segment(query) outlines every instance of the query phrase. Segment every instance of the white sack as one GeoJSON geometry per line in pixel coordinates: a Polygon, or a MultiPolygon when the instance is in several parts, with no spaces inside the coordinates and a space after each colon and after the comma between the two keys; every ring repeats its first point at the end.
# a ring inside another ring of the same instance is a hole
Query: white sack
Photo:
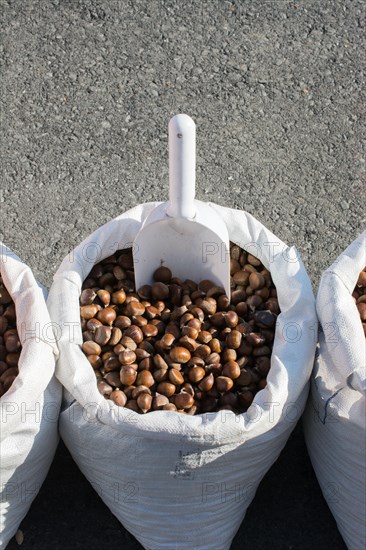
{"type": "Polygon", "coordinates": [[[54,376],[56,350],[53,333],[43,291],[36,281],[29,267],[22,263],[20,259],[6,247],[0,243],[0,269],[4,283],[15,304],[17,319],[17,327],[22,347],[19,363],[19,373],[9,390],[0,398],[0,441],[1,445],[0,462],[0,548],[4,548],[15,533],[45,479],[55,452],[58,441],[57,424],[61,400],[61,386],[54,376]]]}
{"type": "Polygon", "coordinates": [[[366,382],[366,373],[365,369],[366,353],[365,339],[359,314],[351,295],[355,287],[360,271],[366,266],[366,230],[339,257],[333,265],[323,273],[316,301],[317,312],[321,326],[319,341],[319,348],[311,383],[311,393],[304,417],[304,426],[306,441],[310,457],[320,485],[346,544],[350,550],[363,550],[366,546],[366,481],[366,432],[365,428],[366,382]]]}
{"type": "Polygon", "coordinates": [[[94,372],[80,348],[82,341],[79,312],[79,298],[82,283],[94,264],[118,250],[129,247],[146,216],[157,203],[148,203],[130,210],[97,230],[66,258],[55,275],[48,302],[51,317],[60,327],[59,349],[60,357],[56,367],[56,375],[66,389],[64,409],[60,416],[60,433],[78,465],[113,513],[146,549],[167,550],[190,548],[197,550],[221,550],[228,549],[263,476],[278,456],[305,406],[315,349],[314,329],[316,324],[315,303],[309,279],[295,249],[289,248],[247,213],[210,204],[227,223],[230,239],[260,258],[271,273],[277,289],[282,312],[279,317],[267,387],[256,395],[254,403],[247,413],[235,416],[230,410],[190,417],[164,410],[140,415],[104,399],[98,392],[94,372]],[[71,325],[76,327],[72,339],[69,329],[71,325]]]}

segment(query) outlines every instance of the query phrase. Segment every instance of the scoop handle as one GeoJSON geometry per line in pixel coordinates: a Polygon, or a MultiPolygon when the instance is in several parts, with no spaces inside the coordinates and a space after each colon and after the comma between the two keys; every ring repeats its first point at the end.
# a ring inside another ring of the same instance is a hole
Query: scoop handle
{"type": "Polygon", "coordinates": [[[168,216],[176,218],[185,218],[189,219],[194,218],[196,211],[194,202],[195,192],[195,172],[196,150],[196,127],[194,122],[187,114],[177,114],[169,121],[169,202],[167,210],[168,216]]]}

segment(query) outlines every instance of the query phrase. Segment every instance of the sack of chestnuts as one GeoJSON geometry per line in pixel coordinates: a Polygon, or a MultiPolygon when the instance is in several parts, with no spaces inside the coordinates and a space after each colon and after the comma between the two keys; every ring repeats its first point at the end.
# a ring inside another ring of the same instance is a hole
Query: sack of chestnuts
{"type": "Polygon", "coordinates": [[[366,458],[366,347],[365,343],[366,297],[366,231],[364,231],[337,259],[322,275],[316,302],[317,312],[321,327],[319,338],[319,348],[311,381],[311,391],[304,418],[304,428],[306,441],[310,457],[325,498],[336,520],[340,532],[348,548],[355,550],[366,548],[365,518],[366,514],[366,485],[365,480],[366,458]]]}
{"type": "Polygon", "coordinates": [[[228,549],[263,476],[278,456],[304,408],[315,351],[314,327],[316,323],[315,303],[309,279],[295,249],[288,247],[247,213],[210,204],[227,224],[230,239],[232,286],[231,301],[208,281],[181,281],[157,258],[155,284],[139,289],[134,288],[132,255],[128,252],[144,219],[158,203],[148,203],[132,209],[97,230],[66,257],[55,275],[48,301],[51,318],[60,327],[59,356],[55,373],[66,389],[64,408],[60,416],[60,434],[80,468],[121,523],[148,549],[193,548],[197,550],[228,549]]]}
{"type": "Polygon", "coordinates": [[[37,283],[31,271],[10,249],[0,243],[0,442],[1,450],[0,467],[0,485],[1,489],[0,510],[0,548],[4,548],[16,532],[20,523],[28,511],[46,476],[53,458],[59,440],[57,427],[61,398],[61,386],[54,376],[56,348],[53,333],[43,290],[37,283]]]}

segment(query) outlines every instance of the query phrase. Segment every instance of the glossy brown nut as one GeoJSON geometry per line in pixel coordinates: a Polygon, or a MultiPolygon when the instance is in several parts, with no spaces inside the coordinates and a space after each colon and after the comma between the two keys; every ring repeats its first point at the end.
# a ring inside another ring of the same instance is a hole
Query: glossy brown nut
{"type": "Polygon", "coordinates": [[[233,388],[234,383],[232,379],[226,376],[218,376],[215,380],[215,386],[218,392],[221,393],[225,393],[229,391],[233,388]]]}
{"type": "Polygon", "coordinates": [[[258,347],[253,349],[253,353],[252,351],[254,357],[266,356],[270,356],[271,354],[271,348],[268,346],[260,346],[258,347]]]}
{"type": "Polygon", "coordinates": [[[180,385],[184,383],[184,378],[181,373],[177,370],[173,368],[171,368],[168,373],[169,381],[175,385],[180,385]]]}
{"type": "Polygon", "coordinates": [[[8,375],[2,383],[3,388],[3,392],[5,393],[9,390],[13,383],[16,378],[17,375],[8,375]]]}
{"type": "Polygon", "coordinates": [[[169,288],[165,283],[161,282],[154,282],[152,286],[152,299],[155,300],[161,301],[166,300],[169,296],[170,293],[169,288]]]}
{"type": "MultiPolygon", "coordinates": [[[[145,357],[144,359],[140,360],[138,370],[143,371],[141,370],[145,370],[152,371],[153,369],[154,364],[153,363],[153,359],[150,355],[149,357],[145,357]]],[[[138,350],[134,350],[137,352],[138,352],[138,350]]]]}
{"type": "Polygon", "coordinates": [[[218,364],[210,364],[206,366],[206,374],[208,374],[212,373],[215,377],[221,375],[222,373],[222,364],[220,363],[218,364]]]}
{"type": "Polygon", "coordinates": [[[277,317],[275,314],[268,310],[263,310],[261,311],[257,311],[254,315],[254,320],[258,327],[265,328],[265,329],[272,328],[274,327],[276,323],[277,317]]]}
{"type": "Polygon", "coordinates": [[[205,315],[212,315],[216,313],[217,309],[217,303],[215,299],[211,297],[206,297],[206,299],[203,299],[200,305],[200,307],[203,311],[205,315]]]}
{"type": "Polygon", "coordinates": [[[210,317],[210,322],[215,326],[224,326],[225,324],[225,316],[224,312],[218,312],[216,313],[210,317]]]}
{"type": "Polygon", "coordinates": [[[103,364],[102,360],[100,356],[95,354],[91,354],[86,356],[93,369],[99,369],[101,368],[103,364]]]}
{"type": "Polygon", "coordinates": [[[125,385],[129,386],[134,384],[137,377],[137,373],[135,369],[133,367],[129,366],[122,366],[121,370],[120,371],[120,380],[123,385],[125,385]]]}
{"type": "Polygon", "coordinates": [[[261,334],[252,332],[246,335],[246,342],[251,345],[255,347],[257,347],[262,345],[265,343],[265,339],[261,334]]]}
{"type": "Polygon", "coordinates": [[[205,358],[205,363],[206,365],[213,364],[219,364],[220,362],[220,356],[218,353],[214,352],[205,358]]]}
{"type": "Polygon", "coordinates": [[[211,349],[208,345],[204,344],[201,344],[195,351],[193,356],[200,357],[203,359],[207,359],[205,358],[211,355],[211,349]]]}
{"type": "Polygon", "coordinates": [[[158,331],[158,334],[162,334],[165,332],[166,328],[166,327],[165,323],[157,318],[150,320],[150,324],[151,324],[157,327],[158,331]]]}
{"type": "Polygon", "coordinates": [[[132,399],[132,394],[133,390],[137,387],[135,385],[131,385],[129,386],[124,386],[123,390],[126,395],[127,399],[128,400],[132,399]]]}
{"type": "Polygon", "coordinates": [[[175,398],[175,406],[179,409],[188,409],[194,405],[194,397],[191,395],[185,392],[180,392],[182,393],[177,394],[175,398]]]}
{"type": "Polygon", "coordinates": [[[155,381],[153,376],[151,372],[147,370],[144,370],[137,373],[136,384],[137,386],[141,385],[145,386],[149,388],[155,384],[155,381]]]}
{"type": "Polygon", "coordinates": [[[235,381],[237,385],[246,386],[252,383],[252,375],[250,371],[245,368],[242,368],[239,376],[235,381]]]}
{"type": "Polygon", "coordinates": [[[244,302],[240,302],[235,306],[237,315],[241,317],[244,317],[247,313],[248,309],[248,305],[243,301],[244,302]]]}
{"type": "Polygon", "coordinates": [[[218,399],[210,396],[205,396],[205,398],[201,400],[200,406],[201,404],[201,410],[203,413],[208,412],[215,412],[217,408],[218,404],[218,399]]]}
{"type": "Polygon", "coordinates": [[[280,312],[280,310],[277,298],[272,297],[267,300],[264,305],[266,309],[270,311],[275,314],[279,314],[280,312]]]}
{"type": "Polygon", "coordinates": [[[253,348],[246,340],[242,340],[242,342],[240,346],[237,351],[239,357],[242,356],[249,356],[252,354],[253,348]]]}
{"type": "Polygon", "coordinates": [[[103,396],[108,397],[109,397],[113,390],[112,386],[108,384],[105,380],[101,379],[97,380],[97,386],[98,390],[103,396]]]}
{"type": "Polygon", "coordinates": [[[104,289],[99,289],[97,292],[97,296],[104,306],[108,306],[110,303],[111,296],[109,291],[104,289]]]}
{"type": "Polygon", "coordinates": [[[251,312],[255,311],[263,302],[262,298],[260,296],[256,295],[251,295],[253,296],[249,296],[246,301],[248,307],[251,312]]]}
{"type": "Polygon", "coordinates": [[[180,346],[176,346],[170,350],[169,355],[172,360],[174,362],[183,364],[189,361],[191,357],[191,354],[189,350],[184,347],[180,346]]]}
{"type": "Polygon", "coordinates": [[[120,265],[124,270],[128,270],[133,269],[134,266],[132,253],[124,251],[117,259],[118,265],[120,265]]]}
{"type": "Polygon", "coordinates": [[[144,314],[148,320],[152,319],[160,315],[160,312],[156,307],[152,306],[147,306],[144,314]]]}
{"type": "Polygon", "coordinates": [[[120,373],[116,371],[112,371],[105,374],[104,379],[108,384],[114,387],[118,387],[121,385],[120,374],[120,373]]]}
{"type": "Polygon", "coordinates": [[[86,355],[100,355],[102,351],[101,346],[97,343],[93,341],[85,341],[82,346],[82,349],[86,355]]]}
{"type": "Polygon", "coordinates": [[[246,300],[247,298],[247,296],[246,291],[239,289],[235,290],[231,293],[231,302],[233,305],[237,305],[237,304],[246,300]]]}
{"type": "Polygon", "coordinates": [[[153,274],[154,281],[158,282],[167,283],[172,279],[172,274],[171,270],[167,267],[163,266],[161,266],[155,270],[153,274]]]}
{"type": "Polygon", "coordinates": [[[225,322],[227,327],[234,328],[238,325],[239,319],[238,314],[234,311],[229,311],[225,313],[224,314],[225,322]]]}
{"type": "Polygon", "coordinates": [[[5,384],[6,380],[11,377],[16,377],[18,374],[18,368],[14,366],[7,368],[7,370],[2,373],[0,377],[0,381],[1,383],[5,384]]]}
{"type": "Polygon", "coordinates": [[[214,377],[212,373],[210,373],[210,374],[203,378],[198,385],[198,388],[202,391],[206,392],[210,390],[213,386],[215,381],[214,377]]]}
{"type": "Polygon", "coordinates": [[[106,307],[106,308],[99,311],[98,310],[97,319],[103,323],[103,324],[111,326],[116,318],[116,311],[112,308],[110,307],[106,307]]]}
{"type": "Polygon", "coordinates": [[[237,271],[233,274],[233,279],[236,285],[246,286],[248,285],[249,277],[250,274],[248,272],[241,270],[237,271]]]}
{"type": "Polygon", "coordinates": [[[121,289],[117,291],[112,293],[111,298],[112,303],[116,305],[122,305],[126,300],[126,293],[124,289],[121,289]]]}
{"type": "Polygon", "coordinates": [[[21,344],[17,332],[13,334],[9,335],[9,337],[5,339],[5,347],[8,352],[13,353],[19,351],[21,348],[21,344]]]}
{"type": "Polygon", "coordinates": [[[194,315],[194,317],[198,319],[201,323],[204,322],[205,315],[202,309],[198,307],[191,307],[190,305],[190,313],[194,315]]]}
{"type": "Polygon", "coordinates": [[[168,368],[168,364],[167,363],[160,354],[156,354],[153,358],[153,360],[154,364],[157,369],[166,369],[168,368]]]}
{"type": "Polygon", "coordinates": [[[260,289],[265,286],[265,281],[264,277],[261,273],[255,272],[249,274],[249,283],[252,289],[255,290],[260,289]]]}
{"type": "Polygon", "coordinates": [[[222,295],[221,295],[217,298],[217,302],[218,310],[223,311],[225,311],[229,309],[230,305],[230,301],[228,297],[224,294],[222,295]]]}
{"type": "Polygon", "coordinates": [[[132,390],[131,395],[132,399],[137,399],[138,396],[143,393],[147,393],[151,395],[151,391],[148,387],[143,385],[139,385],[132,390]]]}
{"type": "MultiPolygon", "coordinates": [[[[94,334],[97,328],[104,325],[98,319],[94,318],[87,320],[86,325],[86,329],[90,332],[94,334]]],[[[81,319],[81,323],[85,322],[85,320],[81,319]]]]}
{"type": "Polygon", "coordinates": [[[165,349],[170,349],[176,339],[174,335],[170,333],[167,333],[163,335],[160,341],[161,342],[161,346],[165,349]]]}
{"type": "Polygon", "coordinates": [[[202,344],[209,344],[209,343],[212,339],[212,334],[209,332],[205,330],[201,330],[198,334],[197,339],[198,342],[202,344]]]}
{"type": "Polygon", "coordinates": [[[205,366],[205,362],[203,358],[195,356],[192,356],[188,363],[189,368],[190,367],[195,366],[199,366],[203,367],[205,366]]]}
{"type": "Polygon", "coordinates": [[[126,315],[131,317],[134,316],[143,315],[145,312],[145,307],[141,302],[137,301],[132,301],[130,302],[125,304],[123,310],[125,314],[126,315]]]}
{"type": "Polygon", "coordinates": [[[120,342],[124,347],[133,351],[137,348],[137,344],[131,337],[127,336],[123,336],[120,342]]]}
{"type": "Polygon", "coordinates": [[[127,398],[125,394],[122,390],[118,389],[116,389],[110,394],[110,398],[117,406],[124,407],[127,401],[127,398]]]}
{"type": "Polygon", "coordinates": [[[124,364],[127,365],[135,362],[136,360],[136,353],[133,351],[128,349],[126,350],[121,352],[118,357],[121,364],[124,365],[124,364]]]}
{"type": "Polygon", "coordinates": [[[119,370],[121,366],[117,354],[113,354],[107,358],[104,362],[104,363],[103,367],[105,372],[111,372],[109,371],[119,370]]]}
{"type": "Polygon", "coordinates": [[[190,381],[191,382],[195,384],[199,382],[205,377],[206,373],[204,368],[200,367],[191,367],[188,372],[187,376],[190,381]]]}
{"type": "Polygon", "coordinates": [[[119,265],[115,265],[112,271],[115,278],[118,281],[125,279],[126,279],[126,271],[119,265]]]}
{"type": "Polygon", "coordinates": [[[178,344],[183,347],[187,349],[190,353],[193,353],[196,349],[198,347],[198,343],[193,339],[192,339],[187,336],[183,336],[178,340],[178,344]]]}
{"type": "Polygon", "coordinates": [[[172,396],[175,392],[176,390],[176,386],[170,382],[164,381],[160,383],[159,383],[157,387],[157,392],[168,397],[172,396]]]}
{"type": "Polygon", "coordinates": [[[227,348],[224,349],[221,354],[221,360],[224,364],[228,362],[229,361],[235,361],[237,358],[237,354],[236,350],[227,347],[227,348]]]}
{"type": "Polygon", "coordinates": [[[162,408],[162,410],[177,411],[177,407],[172,403],[169,403],[165,405],[162,408]]]}
{"type": "Polygon", "coordinates": [[[230,391],[220,396],[220,405],[223,407],[228,405],[234,409],[237,405],[237,395],[230,391]]]}
{"type": "Polygon", "coordinates": [[[141,329],[145,337],[153,337],[157,336],[158,332],[158,328],[156,325],[150,324],[145,324],[141,329]]]}
{"type": "Polygon", "coordinates": [[[194,340],[196,340],[198,336],[199,333],[198,330],[193,328],[194,327],[183,326],[181,330],[181,332],[182,336],[186,336],[194,340]]]}
{"type": "Polygon", "coordinates": [[[233,361],[228,361],[228,362],[224,364],[222,371],[222,375],[230,378],[233,380],[237,379],[240,376],[241,372],[240,368],[237,362],[233,361]]]}
{"type": "Polygon", "coordinates": [[[114,326],[120,328],[122,331],[129,327],[132,323],[130,318],[126,316],[122,315],[115,318],[114,326]]]}
{"type": "Polygon", "coordinates": [[[228,348],[237,349],[240,347],[242,339],[242,335],[239,331],[235,330],[232,330],[226,337],[226,344],[228,348]]]}
{"type": "Polygon", "coordinates": [[[246,391],[240,392],[237,397],[238,405],[239,406],[241,410],[246,411],[252,403],[254,398],[254,394],[251,391],[247,390],[246,391]]]}
{"type": "Polygon", "coordinates": [[[81,306],[90,305],[92,304],[97,295],[95,291],[93,289],[89,288],[88,289],[84,289],[81,293],[80,298],[80,304],[81,306]]]}
{"type": "Polygon", "coordinates": [[[159,383],[165,381],[167,381],[169,376],[168,375],[168,369],[158,369],[153,372],[153,376],[156,382],[159,383]]]}
{"type": "Polygon", "coordinates": [[[268,299],[270,294],[270,290],[266,287],[263,287],[263,288],[255,290],[254,294],[259,296],[261,297],[263,301],[268,299]]]}
{"type": "Polygon", "coordinates": [[[230,259],[230,274],[232,275],[240,270],[241,267],[239,262],[238,260],[231,256],[230,259]]]}
{"type": "Polygon", "coordinates": [[[136,400],[132,400],[132,399],[126,402],[125,408],[129,409],[135,412],[140,413],[141,411],[138,405],[136,400]]]}
{"type": "Polygon", "coordinates": [[[150,357],[151,354],[149,352],[142,348],[138,347],[135,351],[136,359],[138,362],[150,357]]]}
{"type": "Polygon", "coordinates": [[[80,309],[80,315],[83,319],[87,319],[88,320],[92,318],[98,313],[98,309],[96,305],[92,304],[93,305],[89,305],[81,306],[80,309]]]}
{"type": "Polygon", "coordinates": [[[113,327],[112,330],[111,336],[108,343],[109,346],[116,346],[120,341],[122,337],[122,331],[117,327],[113,327]]]}
{"type": "Polygon", "coordinates": [[[271,359],[267,356],[261,356],[256,359],[255,364],[256,368],[262,376],[267,376],[268,373],[270,369],[271,363],[271,359]]]}
{"type": "Polygon", "coordinates": [[[112,328],[108,326],[97,326],[95,330],[94,339],[94,341],[98,344],[103,347],[104,346],[108,343],[110,338],[112,334],[112,328]]]}
{"type": "Polygon", "coordinates": [[[164,406],[169,405],[169,400],[167,396],[157,393],[156,393],[154,399],[153,397],[152,408],[154,410],[159,410],[163,409],[164,406]]]}

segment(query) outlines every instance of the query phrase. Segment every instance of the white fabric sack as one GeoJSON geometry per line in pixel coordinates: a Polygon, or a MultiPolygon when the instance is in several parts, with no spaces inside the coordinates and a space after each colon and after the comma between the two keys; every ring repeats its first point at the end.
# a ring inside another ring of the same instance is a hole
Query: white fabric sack
{"type": "Polygon", "coordinates": [[[1,493],[0,506],[0,548],[4,548],[15,533],[37,494],[46,476],[55,452],[58,441],[57,423],[61,401],[61,386],[54,376],[56,348],[54,342],[54,337],[43,290],[37,283],[29,267],[22,263],[20,259],[0,242],[0,269],[4,283],[15,304],[17,319],[17,327],[22,347],[19,363],[19,373],[9,390],[0,398],[0,489],[1,493]]]}
{"type": "Polygon", "coordinates": [[[316,324],[315,301],[307,274],[294,248],[289,248],[246,212],[210,205],[227,223],[230,239],[260,258],[271,273],[277,289],[282,312],[279,317],[267,387],[259,392],[247,413],[236,415],[229,411],[190,416],[164,411],[151,412],[143,416],[118,406],[99,395],[93,370],[80,348],[82,341],[79,312],[79,299],[82,283],[94,264],[118,250],[130,247],[141,224],[153,207],[161,203],[147,203],[130,210],[97,230],[65,259],[54,277],[48,301],[51,318],[59,327],[58,341],[60,354],[55,373],[66,389],[64,407],[60,417],[60,434],[81,470],[113,513],[147,550],[169,550],[191,548],[197,550],[221,550],[228,549],[263,476],[278,456],[303,410],[308,395],[308,384],[315,352],[314,328],[316,324]],[[71,338],[69,326],[76,327],[71,338]]]}
{"type": "Polygon", "coordinates": [[[333,514],[345,542],[350,550],[363,550],[366,546],[366,431],[365,427],[366,417],[366,351],[365,338],[359,314],[351,295],[355,287],[360,271],[366,266],[366,230],[339,257],[333,265],[323,273],[318,292],[316,306],[321,328],[318,351],[311,383],[311,393],[304,417],[304,428],[307,446],[311,460],[324,496],[333,514]]]}

